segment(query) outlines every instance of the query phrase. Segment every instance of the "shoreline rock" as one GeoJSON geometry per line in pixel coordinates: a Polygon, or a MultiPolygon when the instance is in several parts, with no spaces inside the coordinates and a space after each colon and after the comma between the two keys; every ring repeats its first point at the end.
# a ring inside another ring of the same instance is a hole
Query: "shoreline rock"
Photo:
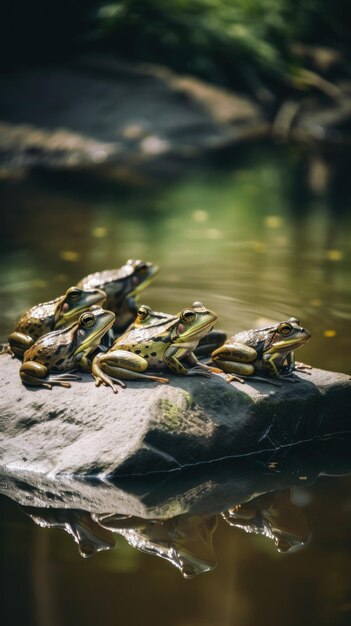
{"type": "Polygon", "coordinates": [[[94,175],[108,180],[135,181],[152,174],[155,167],[158,173],[167,171],[184,160],[244,141],[269,136],[270,125],[259,106],[249,97],[210,85],[194,77],[183,77],[162,66],[124,64],[108,57],[89,57],[78,60],[69,66],[57,65],[20,72],[1,78],[0,114],[1,122],[0,172],[3,177],[24,176],[33,169],[94,175]],[[43,102],[42,93],[47,96],[43,102]]]}

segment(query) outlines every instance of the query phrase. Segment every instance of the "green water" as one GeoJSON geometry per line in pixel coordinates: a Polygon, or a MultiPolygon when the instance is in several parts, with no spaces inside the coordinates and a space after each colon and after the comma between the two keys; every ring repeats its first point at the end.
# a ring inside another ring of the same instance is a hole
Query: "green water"
{"type": "MultiPolygon", "coordinates": [[[[351,289],[351,178],[347,176],[347,155],[321,155],[263,145],[239,150],[196,167],[188,165],[181,173],[160,181],[135,176],[132,186],[37,177],[24,181],[4,181],[0,183],[1,220],[0,243],[0,339],[4,341],[19,315],[30,306],[59,295],[89,272],[119,266],[129,258],[144,258],[160,265],[160,275],[139,300],[159,310],[175,312],[199,299],[219,314],[218,326],[229,333],[296,315],[311,332],[312,340],[302,348],[298,358],[317,367],[351,373],[350,349],[351,289]]],[[[188,582],[167,562],[134,550],[119,536],[116,548],[83,561],[70,537],[61,531],[40,529],[12,501],[1,499],[0,543],[1,547],[2,626],[68,626],[77,624],[203,626],[346,625],[351,622],[351,515],[350,478],[321,478],[314,486],[295,488],[295,496],[306,514],[312,537],[303,549],[287,555],[278,554],[271,541],[262,536],[249,535],[220,521],[213,543],[218,560],[217,569],[188,582]]]]}
{"type": "Polygon", "coordinates": [[[317,159],[299,152],[261,147],[244,151],[241,157],[224,155],[221,161],[190,169],[175,179],[163,183],[136,181],[133,189],[103,185],[88,186],[86,180],[70,185],[42,180],[2,183],[0,193],[2,219],[1,246],[0,300],[1,306],[0,335],[4,340],[19,315],[31,305],[57,296],[89,272],[122,265],[127,258],[144,258],[160,265],[159,277],[140,300],[159,310],[175,312],[199,299],[220,315],[217,326],[231,332],[296,315],[311,332],[314,338],[304,349],[304,357],[314,365],[334,370],[351,371],[349,325],[351,317],[351,214],[350,210],[351,180],[342,178],[344,190],[334,171],[324,175],[332,179],[324,190],[313,191],[312,184],[322,166],[317,159]]]}

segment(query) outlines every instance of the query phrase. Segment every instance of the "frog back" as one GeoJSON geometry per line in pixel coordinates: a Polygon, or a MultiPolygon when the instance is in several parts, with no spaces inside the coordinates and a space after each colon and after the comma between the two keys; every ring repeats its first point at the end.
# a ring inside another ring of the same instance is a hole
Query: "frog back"
{"type": "Polygon", "coordinates": [[[50,369],[54,369],[66,371],[75,367],[75,363],[73,357],[75,350],[78,346],[76,334],[72,333],[72,326],[59,330],[50,332],[44,335],[35,342],[24,354],[23,362],[34,361],[41,363],[50,369]]]}
{"type": "Polygon", "coordinates": [[[54,327],[55,311],[61,299],[60,296],[54,300],[36,305],[24,313],[16,325],[15,331],[30,335],[35,340],[42,336],[42,335],[51,331],[54,327]]]}
{"type": "Polygon", "coordinates": [[[172,319],[168,324],[164,324],[162,333],[157,325],[144,328],[133,328],[125,333],[114,342],[112,350],[126,350],[145,358],[148,362],[150,367],[158,369],[164,365],[163,358],[164,352],[171,343],[174,332],[174,320],[172,319]]]}

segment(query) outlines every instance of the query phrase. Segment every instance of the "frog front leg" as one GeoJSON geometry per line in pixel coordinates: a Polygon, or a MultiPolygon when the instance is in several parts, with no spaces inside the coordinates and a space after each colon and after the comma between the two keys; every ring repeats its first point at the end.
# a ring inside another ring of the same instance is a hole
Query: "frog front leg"
{"type": "Polygon", "coordinates": [[[23,383],[30,386],[39,386],[51,389],[53,385],[57,385],[65,387],[72,387],[69,381],[76,380],[80,380],[80,377],[70,373],[65,372],[61,374],[50,374],[48,368],[39,362],[33,361],[27,361],[21,365],[19,373],[23,383]]]}
{"type": "Polygon", "coordinates": [[[296,362],[295,359],[295,355],[293,351],[288,354],[286,361],[289,369],[289,373],[295,370],[298,371],[303,371],[307,374],[311,375],[311,372],[305,370],[312,370],[312,366],[301,362],[296,362]]]}
{"type": "Polygon", "coordinates": [[[175,374],[188,375],[202,375],[207,377],[211,376],[211,372],[207,367],[199,363],[196,357],[193,353],[189,352],[189,348],[182,347],[175,345],[171,345],[164,351],[163,359],[166,366],[175,374]],[[190,368],[186,368],[181,362],[181,358],[185,358],[194,365],[190,368]]]}
{"type": "MultiPolygon", "coordinates": [[[[262,362],[264,366],[268,371],[269,375],[274,378],[281,379],[283,378],[278,367],[280,367],[281,355],[278,351],[275,353],[268,353],[262,356],[262,362]]],[[[289,378],[288,375],[285,379],[290,382],[294,383],[299,382],[298,378],[289,378]]]]}
{"type": "Polygon", "coordinates": [[[195,352],[191,352],[185,356],[184,359],[189,366],[190,366],[193,371],[195,369],[193,368],[198,368],[198,371],[193,373],[202,373],[201,369],[202,370],[210,375],[211,372],[216,373],[222,373],[222,370],[219,369],[200,362],[197,358],[195,352]]]}
{"type": "Polygon", "coordinates": [[[114,382],[125,388],[125,384],[118,378],[133,380],[138,380],[138,379],[155,381],[163,383],[169,383],[168,379],[143,373],[149,366],[148,361],[141,356],[124,350],[112,350],[105,354],[98,354],[93,360],[91,370],[96,382],[96,386],[103,384],[111,387],[114,393],[118,392],[114,382]]]}

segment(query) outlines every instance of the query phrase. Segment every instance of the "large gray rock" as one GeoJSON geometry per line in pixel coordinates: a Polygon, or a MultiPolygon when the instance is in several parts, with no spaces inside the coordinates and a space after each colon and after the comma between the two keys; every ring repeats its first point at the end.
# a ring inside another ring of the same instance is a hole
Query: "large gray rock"
{"type": "Polygon", "coordinates": [[[333,434],[350,432],[351,382],[348,376],[314,369],[311,375],[299,374],[300,382],[295,384],[284,380],[279,388],[265,383],[228,384],[222,376],[214,375],[210,378],[171,376],[169,385],[144,382],[128,382],[128,387],[115,395],[107,388],[96,388],[90,376],[85,375],[69,389],[57,387],[51,390],[23,387],[18,374],[19,363],[6,355],[0,359],[0,468],[7,473],[31,472],[49,477],[66,476],[98,478],[143,475],[179,469],[223,459],[239,457],[263,451],[288,450],[297,443],[310,441],[333,434]]]}

